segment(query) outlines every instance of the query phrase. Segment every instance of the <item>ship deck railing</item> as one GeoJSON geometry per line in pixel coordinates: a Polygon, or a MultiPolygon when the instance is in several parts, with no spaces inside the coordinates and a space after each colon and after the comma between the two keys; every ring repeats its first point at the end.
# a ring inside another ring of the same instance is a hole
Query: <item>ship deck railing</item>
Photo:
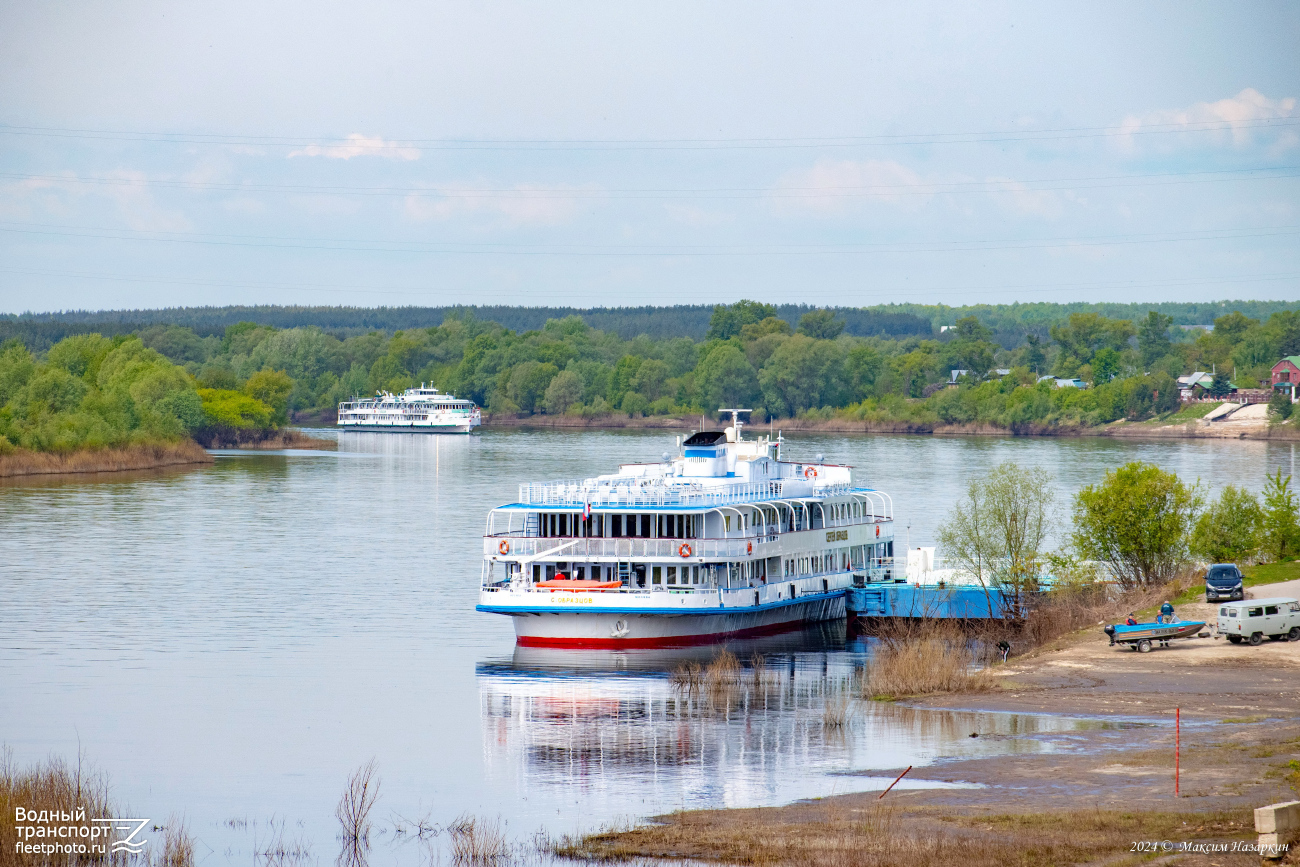
{"type": "MultiPolygon", "coordinates": [[[[556,561],[579,561],[588,557],[616,558],[625,560],[673,558],[698,562],[698,558],[715,559],[738,559],[753,556],[764,556],[763,545],[778,541],[791,533],[801,533],[806,530],[797,530],[736,537],[690,538],[590,537],[554,537],[530,536],[514,533],[503,533],[484,537],[484,554],[512,559],[537,557],[552,552],[556,561]]],[[[866,526],[886,522],[887,518],[878,518],[874,521],[859,520],[854,523],[866,526]]],[[[836,524],[816,527],[814,532],[836,528],[836,524]]]]}
{"type": "MultiPolygon", "coordinates": [[[[614,589],[588,592],[611,593],[630,593],[665,592],[681,594],[699,594],[716,595],[720,590],[727,591],[754,590],[769,586],[786,585],[805,581],[843,575],[847,572],[859,574],[866,573],[871,576],[868,581],[876,584],[889,581],[894,571],[893,558],[873,558],[868,564],[850,569],[837,569],[786,576],[769,576],[765,579],[736,579],[732,584],[712,582],[696,584],[655,584],[651,582],[644,586],[630,583],[614,589]]],[[[547,594],[557,592],[556,588],[537,588],[532,581],[525,580],[515,583],[507,578],[482,583],[480,589],[486,592],[521,591],[530,593],[547,594]]],[[[827,591],[817,586],[799,586],[798,595],[822,595],[827,591]]],[[[579,591],[558,591],[563,592],[583,592],[579,591]]]]}
{"type": "Polygon", "coordinates": [[[673,484],[666,484],[658,480],[634,479],[626,483],[594,483],[588,480],[521,484],[519,488],[519,505],[541,507],[570,507],[581,508],[588,504],[595,508],[625,507],[640,508],[668,507],[695,508],[723,505],[739,505],[811,497],[821,498],[847,495],[851,493],[880,495],[868,488],[854,488],[851,483],[833,483],[821,484],[793,478],[758,482],[711,485],[677,481],[673,484]]]}

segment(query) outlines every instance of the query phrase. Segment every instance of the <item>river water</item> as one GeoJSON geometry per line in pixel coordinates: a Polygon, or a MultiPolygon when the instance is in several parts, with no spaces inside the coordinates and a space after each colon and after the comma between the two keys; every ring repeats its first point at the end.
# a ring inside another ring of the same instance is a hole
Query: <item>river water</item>
{"type": "MultiPolygon", "coordinates": [[[[712,650],[579,653],[516,649],[509,619],[474,612],[485,513],[515,497],[519,481],[587,476],[633,460],[654,460],[674,442],[661,432],[570,432],[494,430],[468,437],[342,434],[338,453],[220,454],[212,468],[101,480],[37,481],[0,487],[0,737],[21,765],[53,754],[73,759],[79,749],[111,778],[116,799],[144,817],[186,816],[202,864],[250,864],[274,837],[290,838],[309,849],[308,863],[329,863],[338,851],[334,810],[349,772],[373,758],[382,780],[372,864],[425,864],[429,853],[397,832],[421,820],[444,826],[460,814],[502,818],[512,833],[566,832],[688,807],[759,805],[877,787],[897,769],[961,756],[1070,749],[1071,733],[1094,722],[1049,717],[922,711],[875,704],[857,706],[845,728],[825,725],[827,700],[871,650],[834,627],[735,645],[742,659],[761,654],[760,674],[722,696],[681,692],[667,674],[685,659],[707,662],[712,650]]],[[[1294,468],[1295,447],[1255,441],[801,436],[788,438],[785,454],[854,464],[856,479],[893,495],[899,541],[925,546],[967,479],[1006,459],[1044,467],[1057,479],[1062,505],[1080,487],[1127,460],[1148,460],[1215,489],[1230,482],[1258,490],[1267,471],[1294,468]]]]}

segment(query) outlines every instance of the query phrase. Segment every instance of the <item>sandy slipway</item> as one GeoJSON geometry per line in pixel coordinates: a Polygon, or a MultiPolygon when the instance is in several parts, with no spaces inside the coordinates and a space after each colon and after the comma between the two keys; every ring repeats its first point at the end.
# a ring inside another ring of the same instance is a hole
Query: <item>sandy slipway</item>
{"type": "MultiPolygon", "coordinates": [[[[894,789],[882,802],[878,791],[820,798],[779,807],[675,813],[638,828],[585,839],[586,854],[692,857],[710,863],[833,864],[1097,864],[1257,865],[1260,857],[1249,851],[1132,852],[1138,842],[1247,847],[1256,840],[1251,812],[1255,807],[1300,798],[1300,773],[1290,763],[1300,759],[1300,642],[1270,642],[1254,648],[1211,638],[1183,640],[1146,654],[1109,644],[1099,625],[997,668],[997,686],[985,693],[939,696],[906,703],[921,708],[1053,714],[1087,720],[1083,727],[1055,740],[1055,752],[1012,753],[988,758],[944,760],[911,771],[909,780],[977,784],[972,788],[894,789]],[[1174,793],[1174,707],[1181,707],[1180,796],[1174,793]]],[[[1247,596],[1300,596],[1300,580],[1256,587],[1247,596]]],[[[1215,606],[1179,605],[1180,618],[1213,621],[1215,606]]],[[[1018,737],[972,730],[973,737],[1018,737]]],[[[1280,863],[1300,865],[1300,850],[1280,863]]]]}
{"type": "MultiPolygon", "coordinates": [[[[1081,732],[1072,752],[940,763],[911,773],[912,777],[982,783],[989,789],[977,791],[907,791],[908,802],[990,806],[990,801],[1009,809],[1071,809],[1081,805],[1180,810],[1206,810],[1250,807],[1300,797],[1300,775],[1289,779],[1288,761],[1300,759],[1300,642],[1267,642],[1257,648],[1213,638],[1176,641],[1144,655],[1120,646],[1110,647],[1098,624],[1097,629],[1073,636],[997,668],[995,690],[978,695],[944,696],[910,702],[919,707],[1078,715],[1118,726],[1081,732]],[[1173,709],[1181,708],[1182,721],[1181,798],[1173,799],[1173,709]]],[[[1247,596],[1300,596],[1300,580],[1254,587],[1247,596]]],[[[1217,605],[1179,605],[1179,618],[1208,621],[1212,629],[1217,605]]]]}

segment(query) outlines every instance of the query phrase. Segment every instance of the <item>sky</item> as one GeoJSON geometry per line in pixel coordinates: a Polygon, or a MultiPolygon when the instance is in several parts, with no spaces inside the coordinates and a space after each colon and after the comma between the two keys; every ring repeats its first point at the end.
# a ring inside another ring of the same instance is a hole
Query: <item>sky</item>
{"type": "Polygon", "coordinates": [[[0,5],[0,312],[238,304],[381,305],[505,304],[595,306],[761,301],[826,305],[1255,299],[1300,299],[1300,8],[1295,3],[765,3],[761,2],[203,3],[119,2],[0,5]]]}

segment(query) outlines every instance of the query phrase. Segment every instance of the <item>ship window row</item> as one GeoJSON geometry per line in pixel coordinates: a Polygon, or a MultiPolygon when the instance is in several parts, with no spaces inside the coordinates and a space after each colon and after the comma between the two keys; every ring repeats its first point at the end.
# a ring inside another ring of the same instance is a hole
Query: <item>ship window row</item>
{"type": "Polygon", "coordinates": [[[699,538],[703,515],[644,514],[594,514],[585,518],[580,514],[568,513],[540,513],[538,517],[538,535],[543,537],[590,538],[661,538],[690,539],[699,538]]]}
{"type": "MultiPolygon", "coordinates": [[[[803,578],[861,569],[887,567],[893,555],[892,541],[874,544],[851,546],[815,552],[805,556],[788,558],[762,558],[746,561],[680,565],[669,565],[628,562],[613,564],[563,562],[530,564],[527,574],[534,583],[554,579],[591,580],[620,583],[629,588],[660,587],[727,588],[764,586],[771,581],[803,578]]],[[[509,563],[506,567],[508,581],[520,575],[521,564],[509,563]]]]}

